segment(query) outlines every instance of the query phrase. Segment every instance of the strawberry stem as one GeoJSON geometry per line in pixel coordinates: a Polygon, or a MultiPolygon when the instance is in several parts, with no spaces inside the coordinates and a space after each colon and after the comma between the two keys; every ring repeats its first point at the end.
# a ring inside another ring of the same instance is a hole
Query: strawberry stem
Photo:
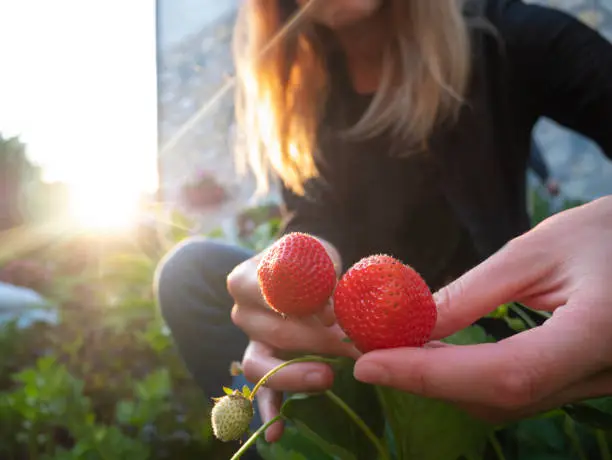
{"type": "Polygon", "coordinates": [[[580,460],[586,460],[587,458],[582,447],[580,440],[576,431],[576,426],[574,421],[569,415],[565,415],[565,431],[569,438],[573,448],[576,454],[580,460]]]}
{"type": "Polygon", "coordinates": [[[607,442],[606,435],[605,431],[600,429],[596,429],[596,437],[597,441],[600,451],[602,460],[612,460],[612,454],[607,442]]]}
{"type": "Polygon", "coordinates": [[[530,329],[533,328],[537,327],[537,325],[519,306],[512,304],[510,304],[510,309],[521,318],[530,329]]]}
{"type": "Polygon", "coordinates": [[[265,432],[265,430],[275,423],[283,418],[282,415],[278,415],[273,418],[256,430],[249,438],[241,447],[231,458],[230,460],[236,460],[240,459],[243,454],[254,444],[259,436],[260,435],[265,432]]]}
{"type": "Polygon", "coordinates": [[[260,387],[264,385],[268,380],[271,377],[276,373],[285,367],[293,364],[305,362],[317,362],[333,364],[338,362],[338,359],[331,358],[327,358],[316,356],[311,355],[293,359],[285,362],[279,365],[271,370],[260,379],[251,392],[249,399],[253,401],[256,394],[260,387]]]}
{"type": "Polygon", "coordinates": [[[378,437],[374,434],[360,416],[355,412],[338,396],[330,390],[326,390],[325,394],[348,415],[370,440],[374,445],[378,451],[380,456],[380,460],[390,460],[390,456],[378,437]]]}
{"type": "Polygon", "coordinates": [[[503,452],[503,450],[497,438],[494,433],[491,433],[487,436],[489,437],[489,441],[498,459],[499,460],[505,460],[505,456],[503,452]]]}

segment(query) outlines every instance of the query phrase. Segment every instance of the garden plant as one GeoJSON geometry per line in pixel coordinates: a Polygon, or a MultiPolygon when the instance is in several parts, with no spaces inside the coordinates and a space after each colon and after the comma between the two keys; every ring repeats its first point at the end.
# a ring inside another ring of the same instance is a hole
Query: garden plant
{"type": "MultiPolygon", "coordinates": [[[[483,459],[611,459],[612,399],[606,398],[563,407],[537,417],[502,426],[491,426],[470,418],[452,405],[356,382],[352,376],[352,360],[327,356],[298,356],[297,360],[317,360],[331,363],[336,376],[333,388],[321,394],[286,394],[281,416],[287,422],[283,438],[271,445],[255,433],[247,433],[240,442],[223,442],[214,436],[211,417],[215,399],[225,396],[222,388],[214,395],[204,395],[187,372],[158,313],[152,286],[155,269],[161,257],[171,246],[189,236],[192,225],[177,213],[164,228],[144,226],[128,234],[115,237],[74,233],[19,252],[4,251],[0,260],[0,279],[38,290],[48,299],[52,319],[24,321],[29,312],[22,311],[11,321],[0,323],[0,460],[190,459],[225,460],[238,456],[254,443],[265,460],[400,459],[470,460],[483,459]]],[[[278,215],[267,206],[246,210],[240,219],[242,229],[240,243],[259,251],[275,241],[279,226],[278,215]]],[[[490,320],[505,322],[518,331],[534,325],[525,308],[515,304],[500,306],[490,320]]],[[[492,340],[480,327],[471,327],[448,338],[448,342],[465,344],[492,340]]],[[[539,200],[533,207],[535,220],[549,211],[539,200]]],[[[245,399],[252,400],[258,388],[237,389],[245,399]]],[[[214,231],[210,238],[226,238],[221,231],[214,231]]]]}

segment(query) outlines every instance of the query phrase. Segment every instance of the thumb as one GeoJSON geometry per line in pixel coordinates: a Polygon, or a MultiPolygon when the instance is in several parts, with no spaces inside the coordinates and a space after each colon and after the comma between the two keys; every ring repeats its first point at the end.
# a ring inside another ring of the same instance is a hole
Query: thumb
{"type": "Polygon", "coordinates": [[[228,292],[236,304],[247,305],[267,305],[262,295],[257,276],[257,267],[261,257],[259,254],[246,260],[235,267],[229,274],[226,279],[228,292]]]}
{"type": "Polygon", "coordinates": [[[504,303],[520,300],[532,286],[546,274],[546,268],[549,264],[545,254],[535,248],[534,244],[541,244],[528,233],[511,241],[489,258],[434,294],[438,310],[438,317],[431,339],[438,339],[446,337],[468,326],[504,303]]]}

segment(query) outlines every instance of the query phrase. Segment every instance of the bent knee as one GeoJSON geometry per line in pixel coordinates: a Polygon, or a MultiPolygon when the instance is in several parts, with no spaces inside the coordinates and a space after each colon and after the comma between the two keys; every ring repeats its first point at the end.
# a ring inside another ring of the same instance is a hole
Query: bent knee
{"type": "Polygon", "coordinates": [[[214,243],[202,237],[193,237],[183,241],[176,246],[162,258],[156,269],[154,277],[154,288],[159,304],[162,309],[167,305],[167,300],[183,290],[193,282],[193,278],[201,279],[205,275],[203,272],[203,265],[209,258],[206,253],[212,252],[210,248],[214,243]]]}
{"type": "Polygon", "coordinates": [[[218,304],[226,304],[229,300],[226,285],[226,277],[234,267],[252,255],[250,252],[232,245],[208,239],[204,237],[194,237],[181,242],[164,257],[157,267],[154,280],[154,287],[159,305],[164,315],[181,307],[182,304],[189,303],[194,299],[185,297],[196,296],[200,302],[218,304]]]}

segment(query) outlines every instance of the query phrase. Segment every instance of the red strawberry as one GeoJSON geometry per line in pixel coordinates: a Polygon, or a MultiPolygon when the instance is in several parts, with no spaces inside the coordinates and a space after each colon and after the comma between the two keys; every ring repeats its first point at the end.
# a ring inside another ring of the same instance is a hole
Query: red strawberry
{"type": "Polygon", "coordinates": [[[259,284],[264,297],[271,308],[282,314],[297,316],[307,316],[320,311],[322,307],[331,297],[336,283],[336,272],[332,261],[324,247],[318,240],[311,236],[303,233],[296,232],[285,235],[281,238],[266,251],[259,264],[257,272],[259,284]]]}
{"type": "Polygon", "coordinates": [[[334,309],[337,322],[358,349],[364,353],[372,350],[401,347],[420,347],[428,341],[437,318],[437,310],[430,289],[418,273],[410,267],[387,255],[374,255],[360,260],[347,271],[337,285],[334,295],[334,309]]]}

